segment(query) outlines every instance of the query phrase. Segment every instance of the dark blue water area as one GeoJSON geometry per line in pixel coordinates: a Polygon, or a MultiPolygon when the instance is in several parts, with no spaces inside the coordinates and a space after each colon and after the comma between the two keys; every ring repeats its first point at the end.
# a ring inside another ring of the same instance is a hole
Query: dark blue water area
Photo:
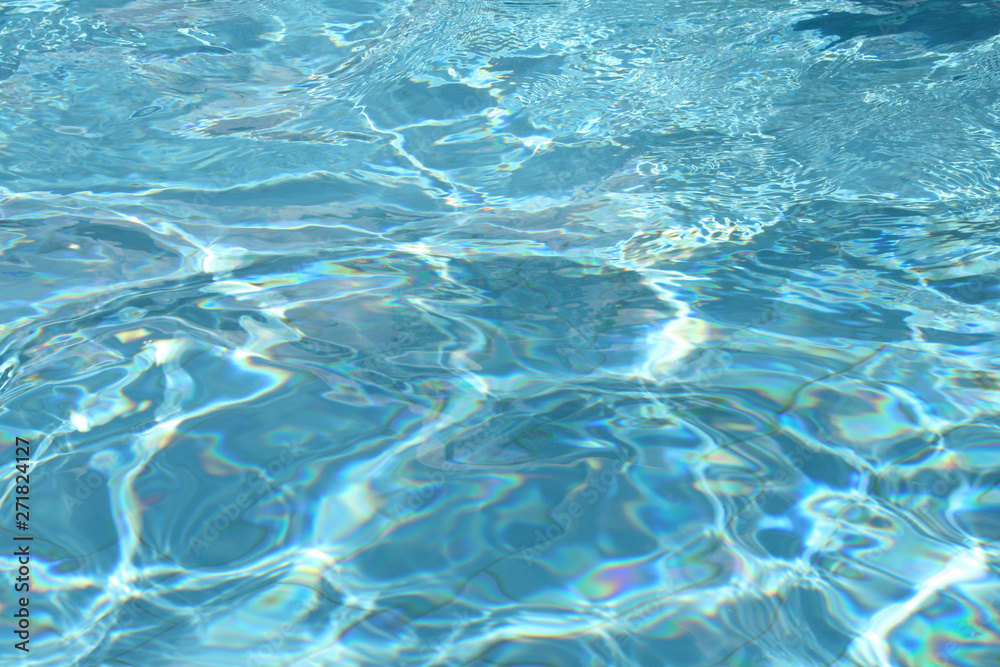
{"type": "Polygon", "coordinates": [[[923,0],[911,1],[873,0],[856,0],[851,3],[858,11],[843,11],[821,10],[816,17],[795,22],[794,30],[817,30],[825,36],[838,37],[830,46],[855,38],[869,38],[914,33],[930,48],[965,46],[991,39],[1000,34],[1000,7],[990,0],[966,2],[957,0],[923,0]]]}

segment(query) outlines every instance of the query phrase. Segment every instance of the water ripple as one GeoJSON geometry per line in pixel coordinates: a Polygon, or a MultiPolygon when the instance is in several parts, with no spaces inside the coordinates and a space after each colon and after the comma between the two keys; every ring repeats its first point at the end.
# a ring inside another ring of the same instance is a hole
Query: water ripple
{"type": "MultiPolygon", "coordinates": [[[[5,319],[0,327],[0,432],[33,440],[32,665],[670,665],[727,667],[988,665],[1000,660],[998,398],[997,98],[990,3],[771,3],[531,1],[237,2],[9,2],[0,11],[0,251],[5,319]]],[[[12,516],[13,471],[2,504],[12,516]]]]}

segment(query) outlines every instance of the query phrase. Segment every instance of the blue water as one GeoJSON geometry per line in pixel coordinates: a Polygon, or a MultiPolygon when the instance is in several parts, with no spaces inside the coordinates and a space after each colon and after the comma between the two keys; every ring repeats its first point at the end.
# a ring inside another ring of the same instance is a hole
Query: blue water
{"type": "Polygon", "coordinates": [[[0,4],[0,433],[4,543],[14,544],[14,437],[33,441],[31,655],[14,650],[11,581],[0,598],[0,663],[63,666],[314,666],[985,667],[1000,663],[1000,11],[994,2],[589,0],[225,1],[24,0],[0,4]]]}

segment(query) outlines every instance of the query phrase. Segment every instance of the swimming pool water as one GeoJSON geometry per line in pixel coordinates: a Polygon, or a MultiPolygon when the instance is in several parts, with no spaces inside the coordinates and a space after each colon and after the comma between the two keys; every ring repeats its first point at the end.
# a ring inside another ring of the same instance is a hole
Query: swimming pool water
{"type": "Polygon", "coordinates": [[[994,2],[538,0],[311,1],[27,0],[0,4],[0,447],[4,448],[2,526],[14,545],[15,437],[32,440],[31,654],[14,649],[16,597],[5,582],[2,663],[40,665],[343,666],[984,667],[1000,663],[1000,242],[1000,10],[994,2]]]}

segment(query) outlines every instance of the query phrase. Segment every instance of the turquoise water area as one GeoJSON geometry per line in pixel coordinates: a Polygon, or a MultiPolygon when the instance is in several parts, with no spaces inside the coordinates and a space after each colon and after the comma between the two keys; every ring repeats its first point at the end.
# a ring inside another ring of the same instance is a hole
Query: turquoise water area
{"type": "Polygon", "coordinates": [[[46,666],[314,666],[985,667],[1000,663],[1000,236],[1000,10],[994,2],[798,0],[495,0],[329,1],[25,0],[0,4],[0,367],[1,527],[12,545],[15,436],[33,441],[31,655],[13,650],[12,592],[4,579],[1,663],[46,666]]]}

